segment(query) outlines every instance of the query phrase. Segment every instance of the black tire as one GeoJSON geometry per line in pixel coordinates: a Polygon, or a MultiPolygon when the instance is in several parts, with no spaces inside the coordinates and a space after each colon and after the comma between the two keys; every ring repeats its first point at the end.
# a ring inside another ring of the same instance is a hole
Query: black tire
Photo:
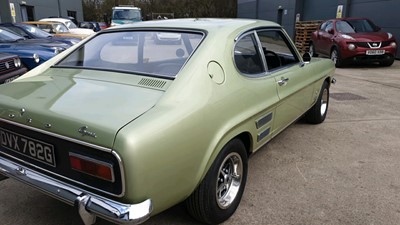
{"type": "Polygon", "coordinates": [[[247,153],[244,144],[239,139],[233,139],[225,145],[213,163],[202,182],[186,201],[186,207],[190,215],[192,215],[197,220],[207,224],[218,224],[223,222],[229,218],[236,210],[240,202],[245,186],[247,178],[247,153]],[[237,177],[233,176],[235,173],[233,165],[237,166],[236,174],[240,176],[237,177]],[[228,195],[232,198],[227,198],[228,195]],[[228,189],[221,188],[223,187],[228,189]]]}
{"type": "Polygon", "coordinates": [[[8,177],[1,174],[0,175],[0,181],[7,179],[8,179],[8,177]]]}
{"type": "Polygon", "coordinates": [[[387,67],[391,66],[394,62],[394,57],[390,58],[389,60],[381,61],[380,64],[382,66],[387,67]]]}
{"type": "Polygon", "coordinates": [[[315,50],[314,44],[311,42],[309,48],[309,53],[311,56],[312,57],[318,57],[318,55],[315,50]]]}
{"type": "Polygon", "coordinates": [[[341,58],[340,53],[336,47],[334,48],[333,48],[331,52],[330,57],[335,64],[336,67],[339,68],[343,66],[343,60],[341,58]]]}
{"type": "Polygon", "coordinates": [[[325,119],[328,111],[329,101],[329,87],[328,82],[325,81],[322,86],[321,89],[319,96],[316,102],[312,108],[306,113],[306,121],[312,124],[318,124],[322,123],[325,119]]]}

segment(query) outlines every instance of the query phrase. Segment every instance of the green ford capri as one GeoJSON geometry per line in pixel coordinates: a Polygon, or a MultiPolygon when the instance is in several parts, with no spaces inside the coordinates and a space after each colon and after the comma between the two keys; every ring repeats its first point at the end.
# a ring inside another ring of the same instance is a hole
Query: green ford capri
{"type": "Polygon", "coordinates": [[[278,24],[266,21],[243,19],[179,19],[175,20],[151,21],[119,26],[104,30],[72,47],[14,81],[0,86],[0,174],[34,187],[53,197],[77,207],[82,220],[86,225],[95,223],[96,216],[118,223],[139,224],[156,214],[184,201],[189,214],[203,223],[216,224],[225,221],[234,213],[240,202],[245,188],[248,169],[248,157],[302,116],[313,125],[323,122],[328,110],[330,84],[335,82],[333,62],[328,59],[310,58],[308,52],[302,57],[286,33],[278,24]],[[166,37],[161,42],[158,37],[166,37]]]}

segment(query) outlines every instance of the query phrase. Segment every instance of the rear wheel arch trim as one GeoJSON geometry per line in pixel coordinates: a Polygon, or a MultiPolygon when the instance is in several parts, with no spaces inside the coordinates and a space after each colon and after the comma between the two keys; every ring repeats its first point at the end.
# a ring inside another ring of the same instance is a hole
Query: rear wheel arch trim
{"type": "Polygon", "coordinates": [[[219,139],[220,141],[214,146],[213,150],[209,156],[208,158],[206,153],[205,156],[205,164],[204,168],[199,171],[202,171],[195,187],[193,187],[193,191],[195,190],[202,181],[211,167],[213,163],[216,159],[218,155],[227,144],[231,141],[235,139],[237,139],[241,141],[245,147],[247,154],[248,157],[252,154],[253,150],[253,139],[250,132],[248,131],[243,131],[231,135],[227,135],[223,136],[219,139]]]}

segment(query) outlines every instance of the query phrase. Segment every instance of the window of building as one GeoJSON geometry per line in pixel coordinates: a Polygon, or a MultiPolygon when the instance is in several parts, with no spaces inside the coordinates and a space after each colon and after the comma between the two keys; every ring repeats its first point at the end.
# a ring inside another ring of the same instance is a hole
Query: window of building
{"type": "Polygon", "coordinates": [[[72,17],[75,19],[71,20],[77,25],[78,25],[76,20],[77,18],[77,12],[75,11],[69,11],[68,9],[67,14],[68,17],[72,17]]]}
{"type": "Polygon", "coordinates": [[[35,20],[34,15],[34,6],[22,5],[20,5],[22,20],[23,21],[33,21],[35,20]]]}

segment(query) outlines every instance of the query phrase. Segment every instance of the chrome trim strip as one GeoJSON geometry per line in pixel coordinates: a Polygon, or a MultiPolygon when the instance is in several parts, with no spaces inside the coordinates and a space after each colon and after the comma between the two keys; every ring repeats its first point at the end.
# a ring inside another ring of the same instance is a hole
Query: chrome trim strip
{"type": "Polygon", "coordinates": [[[269,112],[269,113],[256,121],[256,128],[258,129],[260,128],[271,121],[272,119],[272,112],[269,112]]]}
{"type": "MultiPolygon", "coordinates": [[[[117,197],[121,197],[125,195],[125,172],[122,160],[118,153],[113,150],[109,149],[105,152],[110,153],[117,159],[120,168],[121,180],[121,193],[117,195],[97,188],[77,181],[60,175],[37,166],[10,155],[3,152],[0,152],[2,154],[6,155],[11,158],[12,158],[17,161],[24,163],[30,166],[40,170],[45,171],[51,174],[67,180],[84,186],[103,193],[113,196],[117,197]]],[[[27,126],[0,118],[0,121],[3,122],[18,126],[23,128],[28,129],[48,135],[58,138],[63,139],[67,141],[74,140],[79,141],[73,143],[80,144],[81,144],[87,147],[89,147],[100,150],[103,150],[96,147],[101,147],[99,146],[88,143],[85,143],[88,145],[84,145],[85,142],[70,138],[60,135],[52,133],[35,128],[27,126]]],[[[105,149],[107,148],[102,147],[101,148],[105,149]]]]}
{"type": "MultiPolygon", "coordinates": [[[[311,106],[296,118],[281,129],[278,132],[272,131],[272,134],[268,140],[271,140],[286,129],[288,127],[304,116],[304,114],[316,104],[316,99],[311,106]]],[[[252,150],[254,151],[251,152],[255,152],[264,146],[266,144],[263,144],[258,147],[252,150]]],[[[326,78],[330,78],[330,76],[326,76],[328,77],[324,77],[321,79],[323,83],[326,78]]],[[[319,81],[313,82],[316,83],[321,80],[317,80],[319,81]]],[[[333,74],[332,75],[333,77],[333,74]]]]}
{"type": "Polygon", "coordinates": [[[368,46],[372,49],[374,49],[381,48],[382,42],[367,42],[368,46]],[[371,43],[376,44],[374,43],[378,43],[378,45],[376,46],[372,46],[371,43]]]}
{"type": "Polygon", "coordinates": [[[82,218],[84,221],[89,215],[98,216],[115,223],[134,224],[140,224],[147,220],[153,210],[152,199],[147,199],[139,204],[127,204],[115,201],[83,190],[73,186],[54,179],[8,160],[0,157],[0,174],[13,178],[21,182],[31,186],[43,192],[48,195],[53,197],[70,205],[78,204],[79,211],[82,218]],[[17,172],[19,171],[23,171],[23,173],[17,172]]]}
{"type": "Polygon", "coordinates": [[[269,126],[268,128],[257,135],[257,142],[259,142],[270,134],[270,132],[271,128],[269,126]]]}
{"type": "Polygon", "coordinates": [[[93,148],[109,153],[113,152],[112,151],[112,149],[96,145],[92,144],[79,140],[61,135],[57,134],[47,131],[43,130],[33,127],[29,126],[19,123],[3,119],[4,118],[0,118],[0,121],[3,122],[11,124],[17,126],[27,129],[35,131],[41,133],[58,138],[71,142],[78,144],[83,145],[87,147],[93,148]]]}
{"type": "Polygon", "coordinates": [[[1,158],[1,154],[5,155],[11,158],[16,161],[20,162],[37,169],[40,170],[44,171],[48,173],[61,178],[72,182],[78,184],[92,189],[102,193],[110,195],[110,196],[121,197],[125,195],[125,180],[122,179],[126,177],[123,175],[123,169],[121,169],[121,182],[122,188],[121,193],[117,195],[118,194],[111,193],[86,184],[61,175],[44,169],[33,164],[27,162],[15,157],[3,152],[0,152],[0,160],[1,158]]]}
{"type": "MultiPolygon", "coordinates": [[[[254,30],[254,36],[256,40],[259,53],[261,56],[263,67],[264,71],[267,71],[268,73],[269,70],[266,59],[265,54],[263,50],[263,47],[257,32],[258,31],[254,30]]],[[[236,63],[235,64],[236,66],[236,63]]]]}

